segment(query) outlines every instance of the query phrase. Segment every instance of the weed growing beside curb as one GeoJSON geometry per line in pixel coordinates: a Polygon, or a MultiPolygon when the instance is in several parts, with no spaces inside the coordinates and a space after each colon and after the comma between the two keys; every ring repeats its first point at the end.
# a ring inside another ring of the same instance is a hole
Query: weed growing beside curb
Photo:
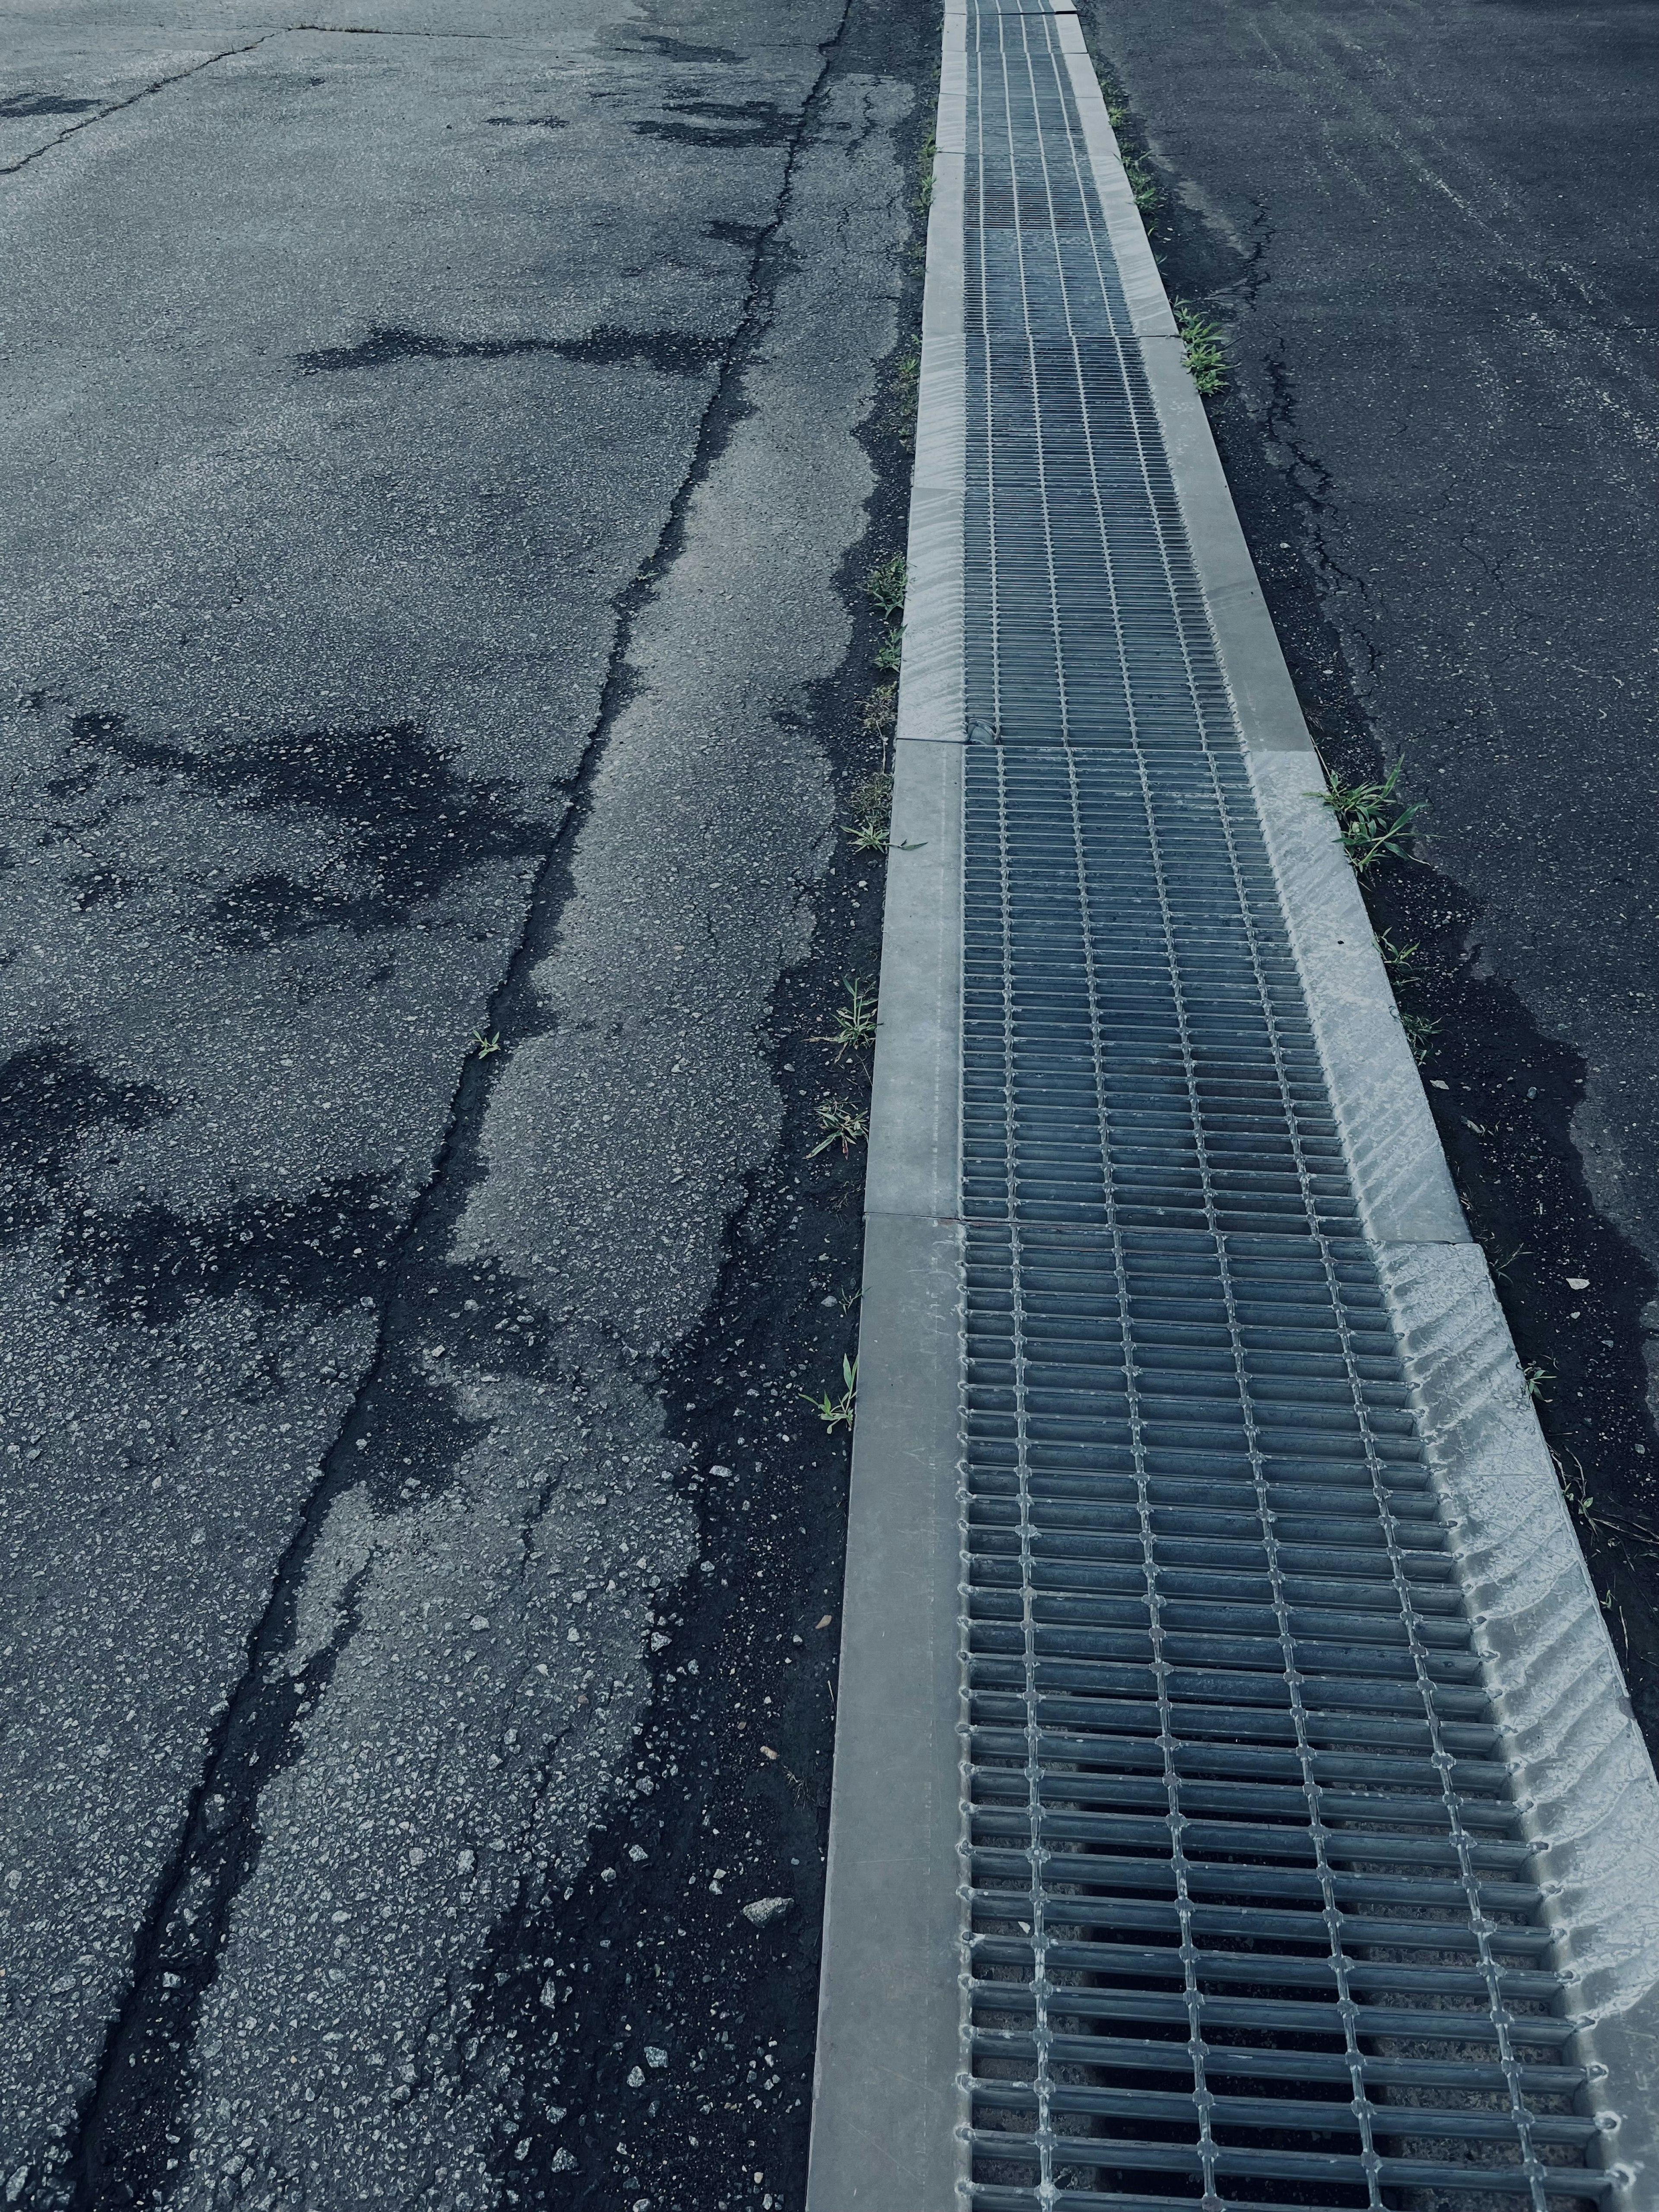
{"type": "Polygon", "coordinates": [[[1131,136],[1132,117],[1122,89],[1103,69],[1097,56],[1095,64],[1111,125],[1135,204],[1150,234],[1153,227],[1152,219],[1164,205],[1163,193],[1131,136]]]}
{"type": "Polygon", "coordinates": [[[1183,348],[1183,358],[1200,394],[1206,398],[1219,396],[1227,387],[1229,372],[1220,325],[1188,302],[1177,300],[1171,303],[1183,348]]]}
{"type": "Polygon", "coordinates": [[[869,985],[851,977],[842,981],[847,998],[831,1012],[830,1030],[815,1036],[814,1041],[832,1045],[838,1062],[849,1054],[862,1054],[873,1044],[877,1023],[877,1004],[874,993],[869,985]]]}
{"type": "Polygon", "coordinates": [[[850,1430],[854,1424],[856,1405],[857,1360],[844,1356],[842,1361],[843,1393],[836,1398],[828,1388],[817,1395],[805,1390],[800,1393],[830,1431],[843,1425],[850,1430]]]}
{"type": "Polygon", "coordinates": [[[915,450],[919,414],[921,356],[920,342],[915,342],[902,351],[895,364],[886,425],[908,451],[915,450]]]}
{"type": "Polygon", "coordinates": [[[866,777],[849,795],[853,818],[843,825],[854,851],[860,854],[882,854],[888,851],[893,792],[893,776],[883,769],[866,777]]]}
{"type": "Polygon", "coordinates": [[[844,1158],[853,1143],[864,1140],[868,1132],[868,1115],[862,1109],[838,1098],[821,1101],[816,1110],[817,1123],[827,1133],[808,1151],[806,1158],[815,1158],[839,1141],[844,1158]]]}
{"type": "Polygon", "coordinates": [[[877,672],[896,676],[901,665],[902,645],[902,621],[908,573],[904,556],[895,552],[883,560],[867,575],[865,587],[885,627],[874,658],[877,672]]]}
{"type": "Polygon", "coordinates": [[[1309,795],[1319,797],[1336,817],[1341,840],[1357,875],[1363,875],[1385,856],[1409,860],[1410,826],[1422,810],[1422,802],[1401,803],[1397,785],[1405,763],[1397,761],[1381,781],[1346,782],[1328,768],[1326,789],[1309,795]]]}

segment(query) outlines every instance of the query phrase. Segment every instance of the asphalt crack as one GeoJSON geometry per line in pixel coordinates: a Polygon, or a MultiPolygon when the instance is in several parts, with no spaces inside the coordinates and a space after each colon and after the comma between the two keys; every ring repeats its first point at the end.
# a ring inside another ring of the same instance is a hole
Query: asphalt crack
{"type": "Polygon", "coordinates": [[[97,106],[94,111],[68,125],[49,142],[13,161],[0,165],[0,175],[17,173],[68,141],[70,137],[222,62],[255,51],[272,40],[287,34],[289,26],[265,33],[240,46],[222,50],[174,74],[159,78],[121,100],[97,106]]]}

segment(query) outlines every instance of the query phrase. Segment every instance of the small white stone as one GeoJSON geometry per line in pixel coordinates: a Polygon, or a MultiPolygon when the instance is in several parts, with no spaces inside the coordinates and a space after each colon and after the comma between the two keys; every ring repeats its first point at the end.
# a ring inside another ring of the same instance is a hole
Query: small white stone
{"type": "Polygon", "coordinates": [[[742,1908],[744,1917],[757,1927],[763,1927],[789,1911],[791,1900],[785,1897],[771,1897],[754,1900],[742,1908]]]}
{"type": "Polygon", "coordinates": [[[630,2088],[638,2089],[643,2086],[646,2078],[643,2069],[636,2064],[630,2070],[626,2078],[627,2084],[630,2088]]]}
{"type": "Polygon", "coordinates": [[[653,2046],[646,2046],[644,2054],[647,2063],[649,2067],[655,2069],[665,2068],[668,2063],[668,2055],[665,2050],[653,2046]]]}

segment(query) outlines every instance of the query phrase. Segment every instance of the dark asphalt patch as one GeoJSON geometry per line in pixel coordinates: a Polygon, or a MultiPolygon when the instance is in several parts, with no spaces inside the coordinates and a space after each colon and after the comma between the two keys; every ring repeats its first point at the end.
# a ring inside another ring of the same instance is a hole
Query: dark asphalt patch
{"type": "Polygon", "coordinates": [[[629,127],[640,136],[706,149],[755,148],[787,144],[799,126],[799,117],[781,110],[770,101],[757,100],[745,101],[692,100],[664,102],[665,114],[699,118],[694,123],[649,118],[633,121],[629,127]]]}
{"type": "Polygon", "coordinates": [[[244,1201],[213,1217],[186,1218],[159,1206],[112,1214],[91,1208],[67,1216],[59,1237],[71,1284],[82,1294],[92,1296],[105,1320],[125,1326],[172,1326],[198,1299],[241,1295],[274,1311],[300,1299],[323,1313],[341,1311],[384,1290],[381,1276],[404,1224],[405,1194],[395,1178],[359,1175],[319,1187],[296,1200],[266,1198],[244,1201]]]}
{"type": "Polygon", "coordinates": [[[355,346],[322,349],[296,356],[296,364],[304,375],[379,368],[412,359],[495,361],[543,353],[595,366],[641,365],[669,375],[690,376],[720,361],[726,347],[724,338],[671,331],[639,331],[601,325],[580,339],[556,339],[531,336],[474,340],[457,339],[398,326],[376,326],[355,346]]]}
{"type": "Polygon", "coordinates": [[[151,1085],[119,1083],[106,1075],[67,1044],[42,1044],[19,1052],[0,1066],[0,1169],[46,1180],[56,1176],[91,1132],[107,1125],[133,1129],[146,1127],[168,1112],[171,1103],[151,1085]]]}
{"type": "Polygon", "coordinates": [[[491,860],[538,861],[550,841],[554,825],[521,815],[507,803],[512,787],[465,778],[415,723],[403,720],[366,728],[320,726],[230,740],[215,732],[191,741],[144,736],[118,714],[83,712],[72,721],[66,772],[47,786],[53,797],[85,797],[110,769],[193,785],[235,799],[253,812],[283,806],[323,817],[347,831],[346,849],[322,856],[317,879],[304,882],[263,871],[224,890],[205,908],[210,928],[220,943],[241,951],[335,925],[362,932],[401,927],[467,872],[491,860]]]}
{"type": "MultiPolygon", "coordinates": [[[[1359,880],[1378,937],[1410,958],[1390,962],[1390,976],[1405,1017],[1426,1024],[1425,1085],[1470,1226],[1484,1249],[1626,1675],[1637,1715],[1651,1746],[1659,1746],[1659,1614],[1653,1593],[1659,1561],[1659,1436],[1648,1409],[1644,1351],[1659,1279],[1639,1249],[1596,1208],[1571,1128],[1589,1073],[1583,1054],[1543,1033],[1516,990],[1492,972],[1483,953],[1483,902],[1433,862],[1436,810],[1425,758],[1407,757],[1407,797],[1426,797],[1419,860],[1381,862],[1359,880]]],[[[1264,364],[1271,413],[1260,420],[1235,389],[1206,404],[1231,491],[1309,727],[1328,766],[1349,781],[1377,778],[1387,764],[1358,694],[1329,601],[1356,580],[1332,568],[1316,522],[1338,490],[1299,431],[1295,359],[1281,356],[1264,364]]],[[[1267,276],[1269,218],[1234,249],[1182,201],[1178,179],[1160,170],[1131,124],[1127,135],[1164,190],[1152,240],[1170,296],[1247,307],[1267,276]]]]}
{"type": "Polygon", "coordinates": [[[684,41],[665,34],[651,33],[641,35],[637,41],[637,50],[649,50],[662,58],[679,64],[705,63],[732,66],[739,65],[744,58],[726,48],[703,46],[684,41]]]}
{"type": "Polygon", "coordinates": [[[0,101],[0,118],[22,118],[50,115],[70,115],[90,112],[100,105],[96,100],[77,99],[54,94],[25,93],[12,95],[0,101]]]}
{"type": "Polygon", "coordinates": [[[22,1242],[45,1226],[59,1209],[61,1183],[85,1141],[100,1128],[143,1129],[166,1117],[173,1104],[155,1085],[117,1082],[67,1044],[46,1043],[28,1048],[0,1065],[0,1249],[22,1242]]]}

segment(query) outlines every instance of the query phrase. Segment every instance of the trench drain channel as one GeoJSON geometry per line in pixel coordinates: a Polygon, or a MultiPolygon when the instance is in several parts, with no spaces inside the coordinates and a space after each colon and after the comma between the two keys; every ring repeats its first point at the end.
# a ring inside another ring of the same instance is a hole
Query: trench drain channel
{"type": "Polygon", "coordinates": [[[1491,1685],[1333,1107],[1247,762],[1079,117],[1076,22],[1032,3],[956,11],[966,69],[961,243],[963,366],[960,1136],[963,1752],[962,2050],[956,2200],[977,2212],[1077,2208],[1600,2206],[1617,2187],[1491,1685]]]}
{"type": "Polygon", "coordinates": [[[966,212],[968,718],[975,736],[966,769],[962,1179],[965,1256],[968,1676],[970,1719],[972,2203],[990,2212],[1097,2194],[1382,2206],[1406,2191],[1509,2191],[1534,2203],[1597,2197],[1558,1973],[1382,1298],[1364,1245],[1229,703],[1049,15],[974,11],[969,23],[966,212]]]}

